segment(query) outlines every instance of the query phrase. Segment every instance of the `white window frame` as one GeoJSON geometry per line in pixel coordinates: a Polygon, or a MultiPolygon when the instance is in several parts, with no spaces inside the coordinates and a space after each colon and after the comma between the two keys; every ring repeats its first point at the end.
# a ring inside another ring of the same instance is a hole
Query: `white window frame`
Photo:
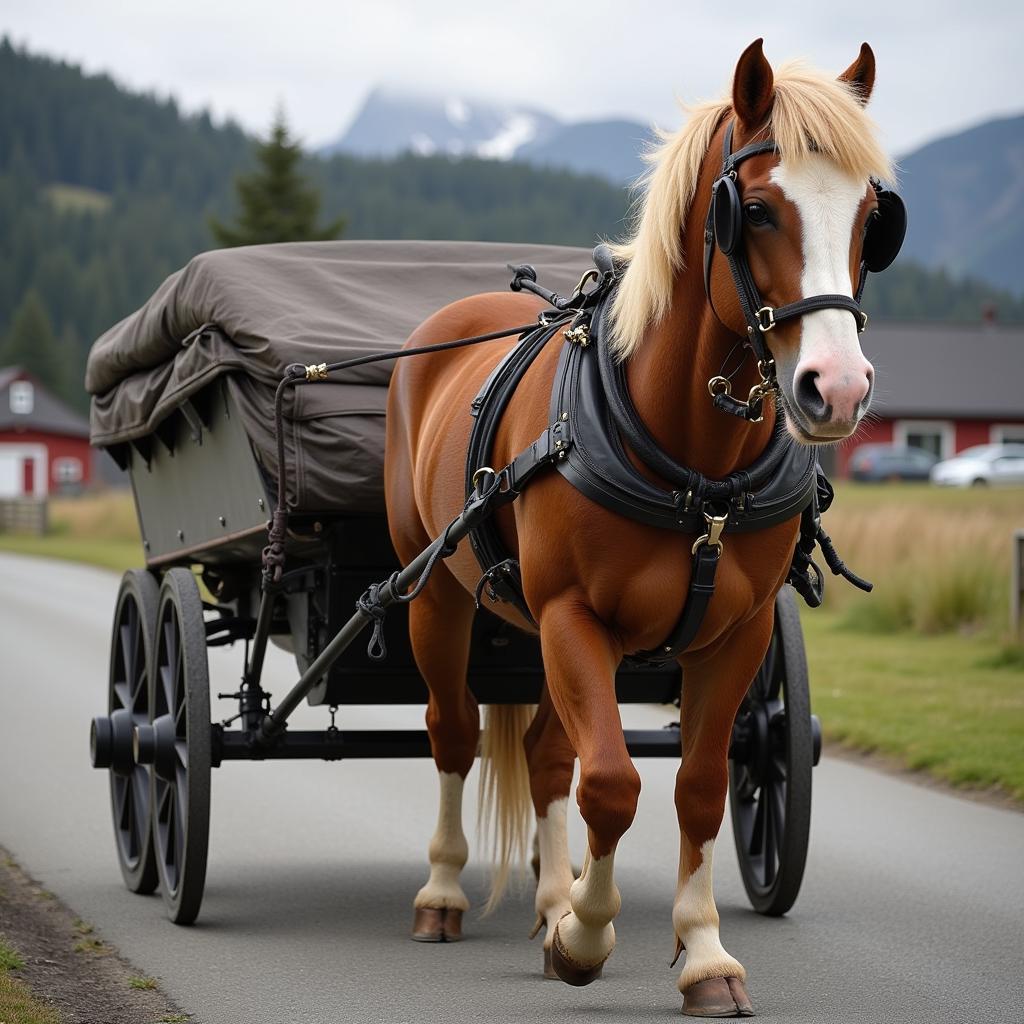
{"type": "Polygon", "coordinates": [[[993,423],[990,427],[990,442],[994,444],[1000,444],[1007,443],[1005,434],[1011,431],[1016,435],[1020,435],[1021,441],[1013,443],[1024,443],[1024,423],[993,423]]]}
{"type": "Polygon", "coordinates": [[[82,459],[76,456],[60,456],[52,460],[51,469],[54,484],[77,484],[82,482],[84,478],[84,465],[82,459]],[[73,474],[64,476],[65,469],[71,469],[73,474]]]}
{"type": "Polygon", "coordinates": [[[893,434],[894,444],[908,446],[908,434],[913,433],[937,433],[940,437],[940,460],[950,459],[955,453],[955,422],[948,420],[917,420],[908,419],[894,421],[893,434]]]}
{"type": "Polygon", "coordinates": [[[16,380],[9,385],[9,402],[11,412],[16,415],[31,415],[34,410],[34,387],[32,381],[16,380]]]}

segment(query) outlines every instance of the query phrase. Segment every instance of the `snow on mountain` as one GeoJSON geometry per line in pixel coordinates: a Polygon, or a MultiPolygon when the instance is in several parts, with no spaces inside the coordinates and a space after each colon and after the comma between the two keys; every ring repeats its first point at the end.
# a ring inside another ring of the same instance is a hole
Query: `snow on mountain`
{"type": "Polygon", "coordinates": [[[363,156],[390,157],[409,151],[424,155],[439,153],[457,156],[472,155],[501,160],[511,159],[522,144],[546,141],[559,127],[558,119],[542,112],[525,108],[458,97],[424,97],[386,88],[377,88],[372,91],[351,124],[339,139],[322,150],[325,155],[340,152],[363,156]]]}
{"type": "Polygon", "coordinates": [[[408,151],[423,156],[440,154],[520,161],[598,175],[623,184],[636,177],[644,170],[640,156],[652,133],[639,122],[619,120],[567,123],[535,109],[450,95],[431,97],[380,86],[372,91],[346,131],[334,142],[321,149],[323,155],[339,153],[368,157],[393,157],[408,151]]]}

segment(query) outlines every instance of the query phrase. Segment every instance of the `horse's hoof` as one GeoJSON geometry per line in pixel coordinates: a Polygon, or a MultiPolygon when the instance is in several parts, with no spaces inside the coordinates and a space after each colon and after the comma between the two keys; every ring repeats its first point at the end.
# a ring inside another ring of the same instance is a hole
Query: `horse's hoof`
{"type": "Polygon", "coordinates": [[[455,942],[462,940],[462,910],[450,908],[415,908],[412,936],[413,940],[421,942],[455,942]]]}
{"type": "Polygon", "coordinates": [[[742,981],[734,977],[727,978],[714,978],[695,983],[684,991],[683,1014],[698,1017],[748,1017],[754,1015],[754,1011],[742,981]]]}
{"type": "MultiPolygon", "coordinates": [[[[592,967],[581,967],[572,962],[561,945],[556,924],[550,955],[550,963],[553,975],[569,985],[580,987],[588,985],[602,975],[604,961],[592,967]]],[[[547,978],[547,965],[548,951],[545,949],[545,975],[547,978]]]]}

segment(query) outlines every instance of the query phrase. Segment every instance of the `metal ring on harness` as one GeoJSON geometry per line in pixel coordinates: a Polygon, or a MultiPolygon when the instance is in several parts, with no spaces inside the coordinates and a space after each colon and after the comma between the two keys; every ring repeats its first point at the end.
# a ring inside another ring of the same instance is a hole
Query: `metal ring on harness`
{"type": "Polygon", "coordinates": [[[496,476],[496,472],[491,466],[482,466],[474,472],[471,479],[473,487],[478,493],[481,492],[480,482],[479,478],[486,474],[490,474],[492,476],[496,476]]]}

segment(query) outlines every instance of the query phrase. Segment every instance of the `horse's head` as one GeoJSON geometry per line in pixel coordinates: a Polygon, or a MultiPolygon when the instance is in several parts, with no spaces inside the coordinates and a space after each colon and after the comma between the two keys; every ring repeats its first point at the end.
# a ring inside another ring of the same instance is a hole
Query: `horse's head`
{"type": "MultiPolygon", "coordinates": [[[[870,405],[874,381],[874,369],[861,350],[859,335],[865,321],[852,300],[845,309],[840,301],[829,306],[825,300],[838,296],[853,299],[864,269],[883,270],[895,257],[903,236],[902,203],[871,180],[886,167],[861,108],[870,97],[875,75],[874,55],[865,43],[856,61],[839,77],[840,89],[815,93],[812,77],[801,82],[799,69],[781,73],[777,82],[757,40],[742,55],[735,70],[731,112],[724,120],[726,154],[738,158],[727,174],[718,163],[714,207],[708,222],[717,243],[708,268],[708,292],[718,317],[738,334],[749,335],[750,309],[744,315],[736,269],[745,263],[764,307],[781,314],[776,324],[770,312],[761,315],[767,328],[760,336],[773,358],[788,428],[797,441],[808,444],[837,441],[851,435],[870,405]],[[813,296],[820,301],[799,307],[788,318],[782,308],[813,296]],[[725,252],[733,252],[732,273],[725,252]]],[[[708,161],[719,161],[723,151],[712,145],[708,161]]]]}

